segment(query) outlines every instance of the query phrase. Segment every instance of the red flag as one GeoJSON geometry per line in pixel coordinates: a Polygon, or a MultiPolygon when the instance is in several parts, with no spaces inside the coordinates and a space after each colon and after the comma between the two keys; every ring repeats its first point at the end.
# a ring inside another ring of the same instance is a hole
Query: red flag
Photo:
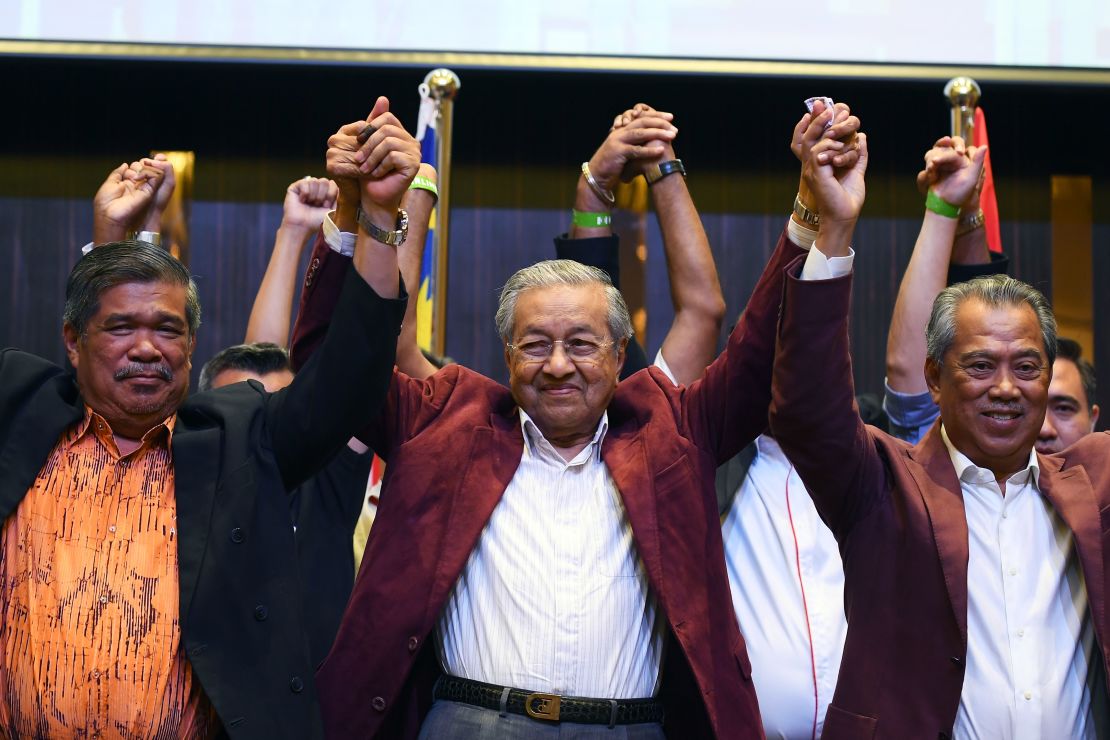
{"type": "MultiPolygon", "coordinates": [[[[980,205],[984,215],[984,225],[987,240],[990,251],[1002,253],[999,218],[990,154],[988,150],[984,166],[984,176],[980,199],[980,205]]],[[[973,146],[988,146],[988,136],[983,107],[976,107],[973,134],[973,146]]]]}

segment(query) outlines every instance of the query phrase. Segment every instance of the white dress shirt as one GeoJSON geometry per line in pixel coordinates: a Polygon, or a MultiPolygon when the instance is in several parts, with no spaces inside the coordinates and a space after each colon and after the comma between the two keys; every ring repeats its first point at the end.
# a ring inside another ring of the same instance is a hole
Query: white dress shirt
{"type": "Polygon", "coordinates": [[[618,491],[599,452],[609,423],[604,414],[592,442],[568,464],[523,411],[519,411],[525,444],[520,465],[483,531],[442,612],[437,631],[437,644],[443,669],[451,675],[508,687],[565,695],[618,699],[652,697],[658,688],[663,648],[663,625],[641,561],[635,549],[631,528],[618,491]]]}
{"type": "Polygon", "coordinates": [[[775,440],[765,435],[756,439],[757,453],[725,518],[723,528],[725,555],[734,608],[747,645],[765,733],[768,738],[808,739],[821,734],[825,714],[836,686],[847,628],[843,600],[844,575],[838,548],[832,533],[821,520],[802,481],[775,440]]]}
{"type": "Polygon", "coordinates": [[[956,739],[1008,738],[1013,740],[1095,738],[1088,673],[1092,658],[1097,658],[1087,592],[1071,532],[1038,489],[1039,468],[1035,452],[1031,451],[1028,466],[1006,480],[1004,495],[992,472],[977,466],[952,445],[942,425],[942,437],[960,481],[969,535],[968,590],[968,645],[965,677],[954,732],[956,739]]]}

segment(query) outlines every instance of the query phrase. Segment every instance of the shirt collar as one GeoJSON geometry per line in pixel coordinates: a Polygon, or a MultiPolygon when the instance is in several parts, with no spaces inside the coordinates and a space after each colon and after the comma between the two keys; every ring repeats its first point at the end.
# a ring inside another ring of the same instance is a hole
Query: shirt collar
{"type": "MultiPolygon", "coordinates": [[[[118,455],[118,448],[115,443],[113,431],[108,421],[86,404],[84,417],[78,424],[67,446],[71,446],[87,434],[92,433],[107,447],[118,455]]],[[[171,444],[173,431],[176,421],[176,412],[146,432],[142,438],[140,447],[147,447],[162,444],[169,448],[171,444]]]]}
{"type": "MultiPolygon", "coordinates": [[[[546,438],[532,419],[523,409],[519,409],[520,423],[527,449],[533,456],[542,450],[558,455],[553,446],[546,438]]],[[[591,441],[586,447],[572,462],[580,461],[587,452],[596,459],[600,460],[601,445],[608,430],[608,418],[606,410],[599,421],[598,426],[591,441]]]]}
{"type": "MultiPolygon", "coordinates": [[[[941,427],[941,436],[957,474],[958,478],[962,481],[973,482],[978,471],[984,471],[953,445],[942,422],[941,427]]],[[[1032,474],[1034,484],[1039,487],[1039,477],[1040,471],[1035,449],[1030,449],[1029,461],[1026,467],[1010,476],[1009,481],[1013,481],[1015,485],[1024,485],[1032,474]]],[[[989,471],[985,471],[993,478],[994,474],[989,471]]]]}

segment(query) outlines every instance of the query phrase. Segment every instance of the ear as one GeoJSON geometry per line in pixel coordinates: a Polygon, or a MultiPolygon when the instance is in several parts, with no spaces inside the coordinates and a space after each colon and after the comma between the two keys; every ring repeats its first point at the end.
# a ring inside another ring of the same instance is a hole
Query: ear
{"type": "Polygon", "coordinates": [[[1089,413],[1090,421],[1090,431],[1094,433],[1099,418],[1100,410],[1099,406],[1096,404],[1091,406],[1089,413]]]}
{"type": "Polygon", "coordinates": [[[941,365],[931,358],[927,358],[925,364],[924,370],[925,378],[933,402],[939,406],[940,396],[940,375],[942,371],[941,365]]]}
{"type": "Polygon", "coordinates": [[[63,324],[63,339],[66,350],[67,357],[72,366],[77,369],[79,362],[79,348],[80,336],[77,330],[69,323],[63,324]]]}
{"type": "Polygon", "coordinates": [[[503,344],[504,353],[504,357],[507,368],[511,369],[512,365],[511,358],[511,352],[507,344],[503,344]]]}
{"type": "Polygon", "coordinates": [[[626,360],[626,353],[628,341],[628,338],[623,338],[618,345],[616,368],[616,377],[619,383],[620,375],[626,360]]]}

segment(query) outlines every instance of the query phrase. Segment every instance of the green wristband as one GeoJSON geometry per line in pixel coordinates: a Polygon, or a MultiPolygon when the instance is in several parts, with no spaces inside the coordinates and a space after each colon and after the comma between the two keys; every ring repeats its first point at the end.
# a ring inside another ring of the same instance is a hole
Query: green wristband
{"type": "Polygon", "coordinates": [[[606,212],[581,212],[572,209],[572,222],[574,226],[582,228],[603,228],[611,226],[612,218],[611,214],[606,212]]]}
{"type": "Polygon", "coordinates": [[[433,194],[436,198],[438,200],[439,195],[436,183],[426,177],[420,176],[416,176],[413,180],[409,187],[410,190],[415,189],[423,189],[433,194]]]}
{"type": "Polygon", "coordinates": [[[926,209],[944,217],[954,219],[958,218],[960,211],[959,206],[951,204],[944,200],[931,189],[929,189],[926,199],[926,209]]]}

